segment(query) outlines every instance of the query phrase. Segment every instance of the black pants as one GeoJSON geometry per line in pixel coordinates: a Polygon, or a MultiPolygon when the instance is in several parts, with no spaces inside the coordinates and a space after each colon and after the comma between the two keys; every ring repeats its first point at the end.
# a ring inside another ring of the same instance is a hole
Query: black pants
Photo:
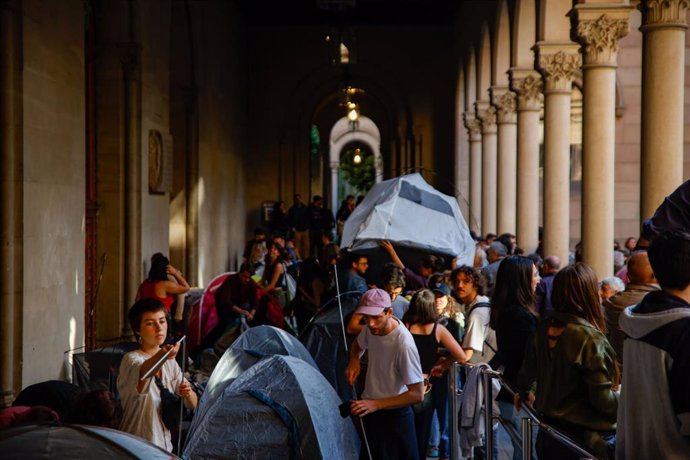
{"type": "Polygon", "coordinates": [[[424,394],[424,400],[420,403],[416,404],[412,406],[414,415],[415,429],[417,439],[419,458],[424,460],[426,457],[426,450],[430,434],[431,423],[434,410],[432,390],[424,394]]]}
{"type": "MultiPolygon", "coordinates": [[[[403,408],[387,410],[380,410],[362,417],[368,443],[371,451],[372,460],[419,460],[418,446],[415,431],[414,418],[412,409],[408,406],[403,408]]],[[[367,449],[363,438],[360,456],[360,460],[369,460],[367,449]]]]}

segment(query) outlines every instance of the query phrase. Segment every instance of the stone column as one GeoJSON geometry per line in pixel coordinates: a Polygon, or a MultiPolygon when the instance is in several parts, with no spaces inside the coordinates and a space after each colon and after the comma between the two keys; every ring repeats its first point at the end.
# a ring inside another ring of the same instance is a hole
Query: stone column
{"type": "Polygon", "coordinates": [[[578,44],[570,43],[539,42],[537,46],[539,61],[539,67],[544,77],[544,211],[544,232],[543,247],[545,256],[556,255],[564,262],[568,260],[569,246],[569,213],[570,203],[569,198],[570,176],[570,118],[572,81],[574,73],[580,66],[581,59],[578,44]]]}
{"type": "Polygon", "coordinates": [[[331,208],[332,212],[337,212],[339,208],[338,186],[338,182],[339,162],[330,162],[331,178],[331,195],[332,193],[331,208]]]}
{"type": "Polygon", "coordinates": [[[0,2],[0,408],[9,407],[15,396],[15,391],[21,390],[23,277],[23,161],[22,151],[21,34],[22,14],[20,1],[5,0],[0,2]]]}
{"type": "Polygon", "coordinates": [[[496,108],[485,101],[477,101],[476,106],[477,117],[481,120],[482,144],[482,230],[483,234],[490,233],[494,233],[497,231],[496,220],[497,214],[496,209],[497,197],[496,193],[497,189],[497,122],[496,108]]]}
{"type": "Polygon", "coordinates": [[[497,233],[516,233],[516,190],[517,150],[516,152],[517,129],[516,95],[506,87],[491,87],[492,104],[497,108],[497,151],[497,233]]]}
{"type": "Polygon", "coordinates": [[[641,198],[640,219],[649,218],[667,195],[683,182],[684,91],[686,12],[690,2],[686,0],[641,0],[638,6],[642,13],[642,25],[640,29],[643,34],[641,125],[641,198]]]}
{"type": "Polygon", "coordinates": [[[469,143],[470,171],[470,193],[469,191],[470,210],[468,222],[469,228],[481,235],[483,231],[482,224],[481,201],[481,185],[482,180],[481,173],[481,146],[482,140],[480,120],[476,118],[474,113],[467,111],[464,115],[464,123],[468,131],[469,143]]]}
{"type": "Polygon", "coordinates": [[[615,207],[614,199],[615,191],[615,93],[618,40],[628,33],[629,6],[602,8],[580,4],[575,7],[578,35],[582,42],[584,59],[583,72],[584,87],[583,114],[583,168],[582,191],[582,227],[583,261],[593,267],[600,279],[613,275],[613,251],[615,207]]]}
{"type": "Polygon", "coordinates": [[[124,249],[123,298],[127,302],[123,307],[123,336],[130,335],[130,327],[127,318],[127,309],[134,301],[139,284],[142,278],[141,231],[141,129],[140,124],[141,104],[140,100],[141,64],[141,46],[136,43],[123,44],[123,56],[122,63],[124,86],[124,118],[123,122],[124,144],[124,158],[125,170],[123,191],[125,208],[124,215],[125,224],[124,249]]]}
{"type": "Polygon", "coordinates": [[[539,221],[539,191],[540,187],[539,168],[539,127],[540,111],[543,100],[542,89],[542,82],[540,74],[532,69],[510,69],[511,88],[517,95],[517,228],[516,232],[517,244],[528,254],[535,252],[539,241],[538,235],[539,221]]]}

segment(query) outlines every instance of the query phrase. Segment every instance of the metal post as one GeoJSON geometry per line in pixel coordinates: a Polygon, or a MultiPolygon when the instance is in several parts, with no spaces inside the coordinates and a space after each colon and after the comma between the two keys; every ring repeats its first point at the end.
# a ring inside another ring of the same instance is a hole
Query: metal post
{"type": "Polygon", "coordinates": [[[450,460],[460,460],[459,436],[458,423],[458,412],[459,410],[457,386],[457,377],[460,366],[457,362],[453,364],[449,371],[450,372],[449,381],[449,402],[450,402],[448,418],[450,423],[449,430],[449,434],[450,460]]]}
{"type": "Polygon", "coordinates": [[[521,426],[522,438],[522,459],[528,460],[532,458],[532,425],[530,417],[523,417],[521,426]]]}
{"type": "Polygon", "coordinates": [[[493,447],[494,443],[493,430],[493,408],[492,385],[492,377],[484,372],[482,368],[481,376],[484,388],[485,421],[486,452],[486,458],[493,459],[493,447]]]}

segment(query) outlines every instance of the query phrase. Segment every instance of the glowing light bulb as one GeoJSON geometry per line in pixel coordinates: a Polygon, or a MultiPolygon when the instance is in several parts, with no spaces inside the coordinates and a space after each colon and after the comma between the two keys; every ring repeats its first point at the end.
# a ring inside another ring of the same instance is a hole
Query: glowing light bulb
{"type": "Polygon", "coordinates": [[[353,162],[356,164],[360,164],[362,160],[362,158],[360,154],[358,153],[356,153],[353,158],[353,162]]]}

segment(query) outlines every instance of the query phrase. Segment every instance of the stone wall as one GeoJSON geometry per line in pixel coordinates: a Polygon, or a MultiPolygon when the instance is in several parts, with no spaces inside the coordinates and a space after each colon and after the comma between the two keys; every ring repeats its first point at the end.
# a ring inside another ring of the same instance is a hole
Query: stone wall
{"type": "Polygon", "coordinates": [[[83,2],[79,0],[52,2],[25,0],[23,4],[23,67],[24,230],[23,370],[22,386],[61,376],[65,351],[82,345],[84,341],[84,270],[85,156],[83,2]]]}

